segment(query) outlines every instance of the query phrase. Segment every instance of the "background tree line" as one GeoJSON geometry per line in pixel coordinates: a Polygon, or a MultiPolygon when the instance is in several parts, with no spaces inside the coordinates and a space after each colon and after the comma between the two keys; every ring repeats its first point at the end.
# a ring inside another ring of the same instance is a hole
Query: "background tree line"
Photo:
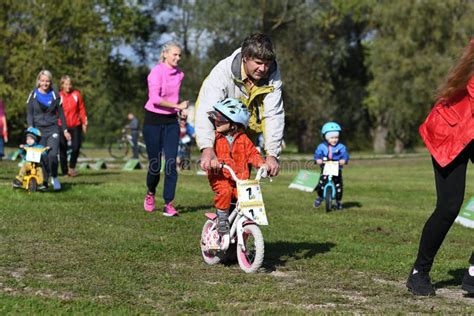
{"type": "Polygon", "coordinates": [[[184,51],[181,67],[186,75],[182,90],[183,99],[195,100],[201,83],[215,63],[230,54],[249,33],[260,31],[269,34],[273,40],[284,82],[284,96],[287,115],[286,142],[295,143],[301,152],[311,151],[320,139],[319,128],[326,120],[337,120],[344,128],[344,140],[351,149],[373,149],[378,152],[399,152],[410,150],[419,143],[417,129],[434,102],[433,91],[445,75],[453,60],[474,34],[474,2],[469,0],[331,0],[207,0],[165,0],[161,1],[119,0],[74,0],[70,2],[51,0],[5,0],[0,3],[0,95],[6,102],[10,128],[14,136],[20,137],[26,121],[26,99],[29,91],[34,87],[36,74],[45,67],[54,73],[56,85],[61,74],[70,74],[83,95],[88,109],[90,127],[87,139],[99,145],[104,143],[123,126],[127,111],[134,111],[140,118],[147,95],[146,78],[150,66],[157,61],[160,47],[166,39],[175,39],[183,45],[184,51]],[[121,54],[119,48],[127,46],[134,56],[121,54]]]}

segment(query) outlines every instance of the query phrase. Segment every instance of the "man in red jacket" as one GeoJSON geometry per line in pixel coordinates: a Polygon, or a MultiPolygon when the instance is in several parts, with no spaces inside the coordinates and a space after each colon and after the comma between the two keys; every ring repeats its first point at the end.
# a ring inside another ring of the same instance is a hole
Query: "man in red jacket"
{"type": "MultiPolygon", "coordinates": [[[[436,294],[429,276],[435,257],[448,231],[459,213],[464,197],[467,165],[470,160],[474,160],[474,101],[474,38],[465,50],[458,62],[448,75],[447,79],[438,90],[438,101],[419,130],[424,141],[433,158],[437,198],[436,208],[431,216],[426,222],[422,232],[417,259],[407,281],[407,286],[414,295],[427,296],[436,294]]],[[[474,251],[470,259],[470,267],[464,276],[462,288],[470,293],[474,293],[474,251]]]]}
{"type": "Polygon", "coordinates": [[[87,119],[85,105],[81,95],[78,90],[73,89],[71,78],[66,75],[61,78],[60,86],[61,88],[60,94],[62,101],[67,127],[67,129],[71,135],[71,143],[67,142],[64,136],[60,138],[60,162],[63,175],[76,176],[77,174],[76,170],[75,170],[79,154],[82,141],[82,133],[86,134],[87,126],[87,119]],[[68,169],[67,156],[68,147],[71,147],[71,155],[68,169]]]}

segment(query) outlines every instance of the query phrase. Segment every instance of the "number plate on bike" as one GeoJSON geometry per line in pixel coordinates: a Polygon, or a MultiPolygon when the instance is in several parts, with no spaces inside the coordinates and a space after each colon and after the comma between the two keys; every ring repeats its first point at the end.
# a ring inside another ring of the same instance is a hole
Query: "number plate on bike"
{"type": "Polygon", "coordinates": [[[338,176],[339,174],[339,162],[333,161],[328,161],[327,163],[326,161],[323,170],[323,175],[338,176]]]}
{"type": "Polygon", "coordinates": [[[26,161],[31,162],[39,163],[41,161],[41,157],[43,150],[44,149],[29,148],[25,148],[26,150],[26,161]]]}
{"type": "Polygon", "coordinates": [[[247,217],[251,219],[259,225],[268,225],[263,199],[260,188],[259,182],[256,180],[248,180],[237,183],[237,188],[240,211],[247,217]]]}

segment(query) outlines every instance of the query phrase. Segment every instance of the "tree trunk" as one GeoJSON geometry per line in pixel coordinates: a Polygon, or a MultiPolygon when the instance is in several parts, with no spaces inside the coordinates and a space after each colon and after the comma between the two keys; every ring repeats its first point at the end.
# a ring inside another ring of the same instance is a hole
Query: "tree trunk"
{"type": "Polygon", "coordinates": [[[379,125],[372,131],[373,135],[373,146],[374,152],[379,153],[385,153],[387,149],[387,143],[386,141],[388,133],[388,128],[382,125],[379,125]]]}
{"type": "Polygon", "coordinates": [[[405,150],[405,146],[402,140],[397,138],[395,141],[394,151],[396,154],[400,154],[401,153],[405,150]]]}

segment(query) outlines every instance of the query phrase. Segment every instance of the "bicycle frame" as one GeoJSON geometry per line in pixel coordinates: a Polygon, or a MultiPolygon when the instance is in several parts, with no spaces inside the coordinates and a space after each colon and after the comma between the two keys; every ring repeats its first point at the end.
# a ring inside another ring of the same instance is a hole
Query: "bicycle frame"
{"type": "Polygon", "coordinates": [[[332,199],[335,199],[336,195],[336,189],[334,184],[332,180],[332,175],[329,175],[328,178],[326,185],[324,186],[323,193],[323,198],[326,198],[327,191],[330,186],[332,188],[331,195],[332,199]]]}
{"type": "MultiPolygon", "coordinates": [[[[327,177],[328,175],[327,182],[324,186],[323,191],[323,197],[325,200],[328,188],[332,188],[331,193],[331,198],[335,200],[336,194],[336,188],[334,183],[332,179],[333,176],[337,176],[339,173],[339,169],[337,169],[337,173],[332,169],[328,169],[327,173],[325,168],[322,174],[326,173],[327,177]]],[[[325,164],[330,164],[339,167],[339,162],[333,161],[325,161],[325,164]]]]}
{"type": "MultiPolygon", "coordinates": [[[[244,231],[243,227],[248,224],[254,224],[258,225],[254,220],[243,213],[241,209],[238,201],[237,201],[234,209],[230,215],[228,219],[231,226],[229,234],[222,236],[222,240],[220,244],[220,251],[226,251],[229,247],[229,245],[235,243],[235,237],[237,237],[237,245],[241,247],[245,251],[245,246],[243,236],[244,231]]],[[[243,181],[238,178],[233,170],[228,166],[222,163],[222,167],[228,170],[232,177],[235,182],[238,183],[243,181]]],[[[257,173],[255,180],[259,181],[266,173],[266,168],[260,168],[257,173]]],[[[214,213],[206,213],[205,216],[210,220],[214,221],[218,216],[214,213]]],[[[211,230],[215,229],[217,222],[215,222],[211,228],[211,230]]]]}

